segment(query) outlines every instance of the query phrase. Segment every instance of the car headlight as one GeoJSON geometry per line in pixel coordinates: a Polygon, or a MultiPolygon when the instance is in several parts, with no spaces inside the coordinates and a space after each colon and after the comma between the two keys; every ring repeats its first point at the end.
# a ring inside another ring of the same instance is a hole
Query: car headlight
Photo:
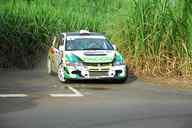
{"type": "Polygon", "coordinates": [[[117,56],[116,54],[113,62],[113,66],[124,65],[125,63],[124,64],[124,60],[122,56],[123,55],[118,54],[117,56]]]}
{"type": "Polygon", "coordinates": [[[83,66],[83,63],[81,62],[78,62],[74,63],[74,66],[83,66]]]}
{"type": "Polygon", "coordinates": [[[65,65],[68,66],[73,66],[74,67],[79,66],[83,66],[83,63],[79,62],[71,63],[73,62],[67,62],[66,60],[65,65]]]}
{"type": "Polygon", "coordinates": [[[113,64],[113,66],[124,65],[124,62],[122,61],[114,61],[113,64]]]}
{"type": "Polygon", "coordinates": [[[66,56],[65,61],[65,65],[68,66],[75,66],[73,67],[79,66],[83,66],[83,64],[80,59],[76,56],[72,54],[73,55],[66,55],[65,58],[66,56]]]}

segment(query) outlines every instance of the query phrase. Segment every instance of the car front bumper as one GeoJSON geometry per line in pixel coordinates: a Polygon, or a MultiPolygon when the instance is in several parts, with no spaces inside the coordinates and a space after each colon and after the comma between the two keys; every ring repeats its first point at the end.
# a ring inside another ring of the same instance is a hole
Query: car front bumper
{"type": "Polygon", "coordinates": [[[75,66],[77,67],[69,66],[64,68],[64,75],[65,79],[74,79],[79,80],[83,79],[81,80],[88,79],[122,79],[126,77],[127,77],[127,66],[125,65],[121,65],[117,66],[112,66],[106,70],[102,69],[102,66],[100,70],[100,68],[98,68],[94,70],[88,69],[87,67],[81,66],[75,66]]]}

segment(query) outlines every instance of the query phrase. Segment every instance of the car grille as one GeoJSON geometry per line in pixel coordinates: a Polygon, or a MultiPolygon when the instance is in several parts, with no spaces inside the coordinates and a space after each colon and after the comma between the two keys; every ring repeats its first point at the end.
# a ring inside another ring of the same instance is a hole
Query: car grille
{"type": "Polygon", "coordinates": [[[84,65],[87,67],[89,71],[94,71],[92,72],[97,71],[110,71],[108,70],[112,67],[112,63],[85,63],[84,65]]]}
{"type": "Polygon", "coordinates": [[[103,66],[112,66],[112,63],[85,63],[86,66],[100,66],[98,65],[103,66]]]}
{"type": "Polygon", "coordinates": [[[90,71],[89,73],[90,77],[95,77],[104,76],[108,76],[108,72],[106,71],[90,71]]]}

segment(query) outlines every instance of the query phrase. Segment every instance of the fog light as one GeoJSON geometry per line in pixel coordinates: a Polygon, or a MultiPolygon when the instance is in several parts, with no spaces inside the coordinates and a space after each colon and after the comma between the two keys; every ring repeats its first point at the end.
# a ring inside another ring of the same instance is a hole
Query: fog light
{"type": "Polygon", "coordinates": [[[114,77],[115,76],[115,72],[116,71],[112,70],[108,72],[110,73],[108,74],[110,77],[114,77]]]}
{"type": "Polygon", "coordinates": [[[82,76],[87,77],[89,76],[88,71],[82,71],[81,74],[82,72],[82,76]]]}

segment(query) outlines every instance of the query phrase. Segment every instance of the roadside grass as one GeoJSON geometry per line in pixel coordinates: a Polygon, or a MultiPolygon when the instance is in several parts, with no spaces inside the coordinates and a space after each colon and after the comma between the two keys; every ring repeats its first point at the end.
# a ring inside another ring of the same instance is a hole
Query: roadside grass
{"type": "Polygon", "coordinates": [[[117,45],[119,50],[123,53],[130,68],[130,70],[139,76],[144,76],[163,77],[192,78],[192,0],[109,0],[80,0],[82,1],[73,0],[0,0],[0,58],[0,63],[21,68],[33,68],[37,63],[41,61],[41,56],[51,44],[52,37],[60,32],[71,31],[78,31],[87,28],[91,31],[103,32],[117,45]]]}

